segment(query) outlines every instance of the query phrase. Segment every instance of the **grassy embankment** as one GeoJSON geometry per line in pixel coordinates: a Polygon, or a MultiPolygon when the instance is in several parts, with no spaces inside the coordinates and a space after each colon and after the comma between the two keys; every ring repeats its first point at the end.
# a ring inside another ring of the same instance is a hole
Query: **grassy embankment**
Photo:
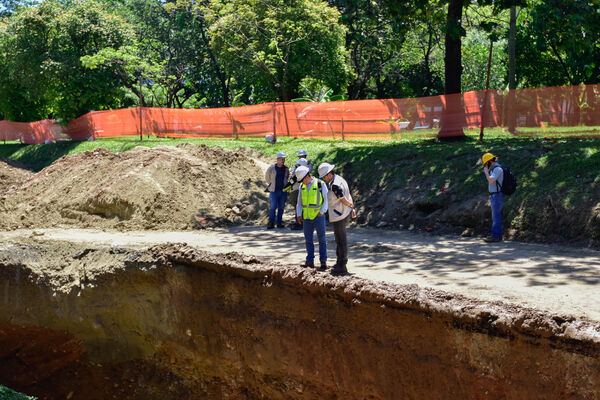
{"type": "MultiPolygon", "coordinates": [[[[379,193],[407,188],[420,190],[426,201],[438,206],[464,201],[487,190],[479,159],[483,153],[489,151],[500,156],[502,165],[510,167],[518,178],[518,191],[505,201],[505,216],[518,239],[551,240],[555,238],[582,243],[600,243],[600,220],[596,221],[596,215],[600,215],[600,138],[564,137],[564,128],[558,133],[549,129],[532,137],[506,135],[497,130],[487,130],[483,141],[476,140],[478,132],[469,132],[466,141],[443,142],[427,137],[427,133],[420,138],[408,137],[393,140],[357,141],[282,138],[275,144],[269,144],[263,139],[225,140],[209,139],[163,139],[151,138],[140,141],[135,138],[107,139],[83,142],[68,142],[26,146],[15,143],[0,145],[0,158],[10,158],[39,170],[48,165],[61,156],[104,147],[114,152],[122,152],[136,146],[176,145],[183,142],[221,146],[225,148],[250,147],[272,155],[282,150],[289,155],[287,164],[293,164],[298,149],[305,149],[315,166],[324,161],[335,163],[349,180],[360,198],[376,198],[379,193]]],[[[569,134],[588,134],[596,132],[570,130],[569,134]]]]}
{"type": "Polygon", "coordinates": [[[18,393],[4,386],[0,385],[0,400],[34,400],[35,398],[18,393]]]}

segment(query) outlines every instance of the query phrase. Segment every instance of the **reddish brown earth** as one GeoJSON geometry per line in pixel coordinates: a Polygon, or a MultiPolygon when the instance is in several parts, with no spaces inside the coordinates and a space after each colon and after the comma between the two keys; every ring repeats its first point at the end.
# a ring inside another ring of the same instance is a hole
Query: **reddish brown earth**
{"type": "Polygon", "coordinates": [[[394,285],[350,277],[337,277],[233,253],[221,255],[209,254],[179,243],[134,250],[121,247],[91,247],[39,240],[35,243],[5,244],[0,253],[0,280],[3,284],[0,311],[0,382],[47,399],[104,399],[112,397],[134,399],[197,398],[220,399],[597,399],[600,392],[600,324],[496,302],[483,302],[414,285],[394,285]]]}

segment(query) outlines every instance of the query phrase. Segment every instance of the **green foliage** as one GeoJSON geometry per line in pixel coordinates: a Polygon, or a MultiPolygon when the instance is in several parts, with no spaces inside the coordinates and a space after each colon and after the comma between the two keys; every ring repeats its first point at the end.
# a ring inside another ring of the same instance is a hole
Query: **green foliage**
{"type": "Polygon", "coordinates": [[[322,102],[346,100],[346,96],[342,95],[334,95],[333,90],[326,86],[322,81],[311,78],[305,78],[300,82],[301,92],[305,97],[290,100],[293,102],[322,102]]]}
{"type": "Polygon", "coordinates": [[[415,0],[386,0],[374,1],[346,0],[168,0],[0,0],[0,117],[18,121],[32,121],[49,117],[67,121],[89,111],[139,105],[166,107],[213,107],[250,104],[301,97],[315,101],[338,99],[333,94],[353,99],[420,97],[441,94],[450,81],[462,91],[484,89],[490,40],[494,40],[490,87],[497,90],[507,86],[507,68],[508,6],[520,5],[517,38],[517,79],[520,87],[597,83],[600,79],[600,9],[597,1],[577,0],[415,0]],[[459,6],[461,18],[447,19],[450,6],[459,6]],[[455,40],[446,45],[443,40],[446,33],[455,40]],[[308,82],[318,82],[318,87],[309,87],[308,82]],[[448,58],[449,51],[454,51],[454,57],[448,58]]]}
{"type": "Polygon", "coordinates": [[[527,87],[534,86],[546,86],[575,85],[583,83],[598,83],[600,79],[600,7],[597,2],[581,0],[550,0],[548,1],[535,1],[530,9],[523,13],[518,25],[517,38],[517,46],[519,52],[517,60],[517,74],[522,85],[527,87]]]}
{"type": "Polygon", "coordinates": [[[0,385],[0,400],[35,400],[35,397],[33,397],[21,394],[10,389],[2,385],[0,385]]]}
{"type": "MultiPolygon", "coordinates": [[[[221,83],[225,83],[226,78],[218,73],[218,66],[208,46],[207,26],[202,8],[195,2],[187,0],[172,2],[162,2],[154,0],[130,0],[126,2],[128,17],[135,25],[139,43],[136,56],[148,63],[152,68],[143,68],[133,75],[138,78],[141,72],[144,83],[144,98],[146,105],[158,107],[195,107],[206,104],[212,106],[229,105],[229,99],[222,99],[229,94],[221,92],[221,83]]],[[[132,86],[132,91],[138,91],[137,87],[132,86]]]]}
{"type": "MultiPolygon", "coordinates": [[[[485,90],[490,41],[487,34],[482,30],[469,30],[463,42],[463,58],[462,91],[485,90]]],[[[506,86],[507,68],[506,39],[494,42],[490,78],[490,89],[502,89],[506,86]]]]}
{"type": "Polygon", "coordinates": [[[350,73],[346,64],[346,52],[344,46],[345,27],[338,22],[339,14],[325,3],[311,0],[212,0],[206,10],[208,19],[211,24],[210,31],[212,47],[222,61],[227,71],[240,83],[247,87],[255,85],[269,90],[256,94],[255,101],[288,100],[296,95],[300,81],[307,76],[320,80],[336,91],[340,91],[346,84],[350,73]]]}
{"type": "Polygon", "coordinates": [[[96,54],[106,48],[117,48],[135,43],[134,31],[122,17],[106,12],[102,4],[94,0],[86,0],[67,5],[48,0],[34,7],[29,7],[10,17],[0,28],[0,91],[10,94],[0,101],[0,109],[9,119],[27,121],[51,117],[67,120],[73,119],[93,109],[117,108],[123,105],[122,100],[124,94],[121,88],[121,82],[115,72],[106,66],[99,66],[94,69],[86,68],[81,61],[82,57],[96,54]]]}

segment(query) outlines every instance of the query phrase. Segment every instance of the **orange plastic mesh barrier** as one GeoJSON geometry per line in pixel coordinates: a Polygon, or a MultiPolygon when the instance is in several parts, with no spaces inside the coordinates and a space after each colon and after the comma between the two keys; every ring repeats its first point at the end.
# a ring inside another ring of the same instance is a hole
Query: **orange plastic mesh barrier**
{"type": "Polygon", "coordinates": [[[479,128],[483,117],[485,127],[510,127],[512,132],[525,127],[551,127],[600,126],[600,85],[581,85],[581,86],[522,89],[511,91],[494,90],[487,93],[481,91],[421,98],[346,101],[319,103],[301,102],[273,103],[231,108],[193,109],[137,108],[91,112],[70,122],[64,132],[49,120],[27,123],[0,122],[0,140],[19,140],[25,143],[42,143],[48,140],[61,140],[66,137],[75,140],[85,140],[92,138],[133,136],[142,134],[163,137],[209,138],[213,137],[228,138],[260,137],[266,135],[345,139],[363,139],[386,138],[408,135],[449,136],[461,135],[464,128],[479,128]]]}
{"type": "Polygon", "coordinates": [[[59,140],[66,140],[71,139],[63,132],[63,128],[52,120],[48,119],[28,123],[20,122],[0,121],[0,140],[7,141],[18,141],[27,144],[36,144],[59,140]]]}

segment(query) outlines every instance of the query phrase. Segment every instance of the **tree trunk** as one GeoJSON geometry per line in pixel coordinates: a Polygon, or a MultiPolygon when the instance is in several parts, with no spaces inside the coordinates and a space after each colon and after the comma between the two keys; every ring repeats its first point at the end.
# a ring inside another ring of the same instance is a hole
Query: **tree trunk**
{"type": "Polygon", "coordinates": [[[516,99],[516,95],[515,91],[516,87],[516,18],[517,20],[516,6],[512,6],[510,9],[510,23],[509,30],[508,53],[508,65],[509,91],[505,113],[507,119],[508,131],[511,133],[516,133],[516,122],[517,118],[515,106],[516,99]]]}
{"type": "Polygon", "coordinates": [[[428,20],[428,43],[427,48],[424,59],[424,63],[426,78],[427,86],[424,91],[423,96],[428,96],[431,94],[433,85],[432,79],[432,75],[430,67],[430,57],[432,49],[433,43],[433,30],[432,23],[428,20]]]}
{"type": "Polygon", "coordinates": [[[461,92],[461,79],[462,71],[461,48],[461,34],[462,28],[461,23],[464,0],[450,0],[448,8],[446,32],[445,35],[445,94],[451,96],[446,96],[446,106],[443,114],[441,118],[441,126],[438,136],[439,138],[448,137],[464,137],[463,127],[464,115],[461,99],[459,95],[453,95],[461,92]]]}

